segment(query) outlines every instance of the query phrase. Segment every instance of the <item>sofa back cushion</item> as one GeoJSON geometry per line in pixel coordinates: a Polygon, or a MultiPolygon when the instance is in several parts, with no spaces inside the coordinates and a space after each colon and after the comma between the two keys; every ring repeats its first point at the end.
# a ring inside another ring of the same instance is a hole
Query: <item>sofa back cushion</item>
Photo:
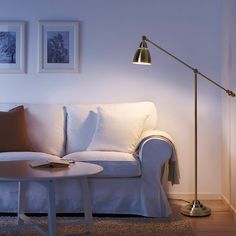
{"type": "Polygon", "coordinates": [[[142,133],[145,120],[148,116],[144,113],[142,114],[130,113],[126,113],[128,112],[122,113],[112,112],[109,110],[105,110],[104,108],[98,107],[97,112],[97,122],[94,134],[92,140],[87,149],[91,151],[115,151],[119,152],[134,153],[136,145],[142,133]]]}
{"type": "Polygon", "coordinates": [[[97,120],[97,108],[100,107],[115,113],[127,113],[134,114],[143,116],[145,113],[147,116],[144,123],[143,131],[156,128],[157,119],[156,110],[155,105],[151,102],[136,102],[134,103],[128,103],[106,104],[90,104],[84,105],[76,104],[68,105],[66,106],[67,116],[67,134],[66,153],[70,153],[80,151],[85,151],[88,147],[93,137],[96,128],[97,120]]]}
{"type": "Polygon", "coordinates": [[[63,156],[65,153],[65,132],[64,134],[65,119],[64,110],[62,105],[48,104],[24,104],[4,103],[0,105],[0,111],[7,111],[19,105],[23,105],[25,109],[25,114],[26,124],[31,145],[34,151],[46,153],[59,156],[63,156]]]}

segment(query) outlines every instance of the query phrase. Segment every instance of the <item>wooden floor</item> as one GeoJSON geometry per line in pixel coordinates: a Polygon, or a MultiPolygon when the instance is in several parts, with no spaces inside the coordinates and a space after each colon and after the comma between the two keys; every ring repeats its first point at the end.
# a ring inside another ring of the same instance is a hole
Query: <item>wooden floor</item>
{"type": "MultiPolygon", "coordinates": [[[[188,217],[188,219],[190,219],[194,233],[194,235],[199,236],[236,236],[236,215],[223,200],[208,200],[206,201],[201,201],[201,203],[211,208],[212,212],[211,216],[205,217],[188,217]]],[[[172,203],[180,205],[186,205],[186,202],[177,200],[171,200],[172,203]]]]}

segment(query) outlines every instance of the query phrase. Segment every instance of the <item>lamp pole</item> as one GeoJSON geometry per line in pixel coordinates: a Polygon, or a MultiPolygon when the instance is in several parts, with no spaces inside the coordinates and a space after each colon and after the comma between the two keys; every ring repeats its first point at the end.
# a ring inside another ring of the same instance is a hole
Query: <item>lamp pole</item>
{"type": "Polygon", "coordinates": [[[197,105],[198,97],[197,99],[198,91],[198,75],[199,75],[210,82],[223,90],[230,96],[235,97],[235,93],[232,91],[223,87],[219,84],[214,81],[203,74],[197,69],[193,67],[174,55],[147,38],[146,36],[142,36],[142,41],[138,50],[137,50],[133,60],[133,64],[151,64],[151,57],[147,47],[146,41],[150,43],[173,58],[193,71],[194,77],[194,147],[195,177],[195,195],[193,201],[187,205],[181,208],[181,213],[188,216],[207,216],[211,214],[211,209],[203,205],[198,199],[198,167],[197,169],[198,163],[198,136],[197,117],[197,113],[198,103],[197,105]]]}
{"type": "Polygon", "coordinates": [[[197,193],[199,192],[197,191],[198,185],[198,175],[197,177],[198,169],[198,161],[197,163],[198,151],[198,133],[197,110],[198,106],[197,102],[198,88],[198,80],[197,75],[198,69],[194,70],[194,135],[195,133],[194,142],[194,146],[195,152],[194,156],[195,162],[195,197],[194,201],[196,202],[198,198],[197,193]]]}

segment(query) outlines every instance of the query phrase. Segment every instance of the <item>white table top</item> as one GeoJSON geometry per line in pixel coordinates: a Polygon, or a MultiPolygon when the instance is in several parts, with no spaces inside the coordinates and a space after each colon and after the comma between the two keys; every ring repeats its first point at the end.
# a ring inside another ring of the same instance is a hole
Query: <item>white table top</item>
{"type": "Polygon", "coordinates": [[[68,167],[58,168],[34,168],[30,167],[30,161],[0,161],[0,181],[32,181],[53,180],[58,179],[73,178],[85,176],[90,176],[94,175],[103,171],[103,167],[95,164],[80,162],[76,162],[72,164],[68,167]]]}

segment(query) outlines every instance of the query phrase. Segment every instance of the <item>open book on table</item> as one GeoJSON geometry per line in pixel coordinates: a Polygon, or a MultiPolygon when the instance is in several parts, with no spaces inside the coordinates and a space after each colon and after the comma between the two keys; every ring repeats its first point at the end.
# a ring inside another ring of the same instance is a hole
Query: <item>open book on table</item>
{"type": "Polygon", "coordinates": [[[66,160],[38,160],[30,162],[30,166],[33,168],[54,168],[67,167],[69,166],[71,162],[66,160]]]}

